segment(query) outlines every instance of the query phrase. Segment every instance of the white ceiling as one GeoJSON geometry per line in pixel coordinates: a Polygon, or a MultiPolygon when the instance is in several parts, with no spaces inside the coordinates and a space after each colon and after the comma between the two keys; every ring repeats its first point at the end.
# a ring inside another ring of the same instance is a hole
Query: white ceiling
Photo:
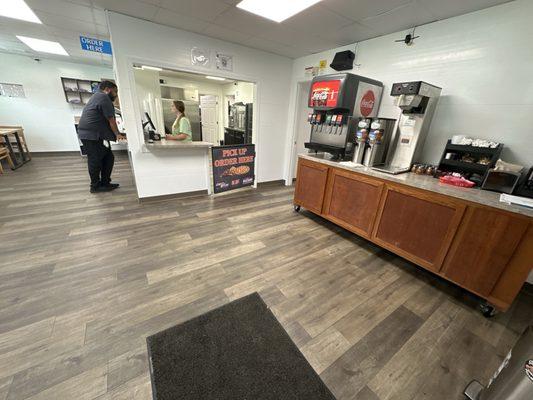
{"type": "Polygon", "coordinates": [[[505,3],[511,0],[324,0],[280,24],[262,18],[234,7],[240,0],[26,0],[27,4],[31,7],[42,21],[41,25],[0,17],[0,51],[28,55],[36,57],[65,59],[65,57],[40,54],[35,53],[18,40],[14,35],[22,35],[60,42],[71,56],[70,61],[111,65],[111,57],[81,50],[78,36],[84,35],[101,39],[109,39],[104,10],[106,9],[166,25],[294,58],[379,36],[408,29],[412,27],[505,3]]]}

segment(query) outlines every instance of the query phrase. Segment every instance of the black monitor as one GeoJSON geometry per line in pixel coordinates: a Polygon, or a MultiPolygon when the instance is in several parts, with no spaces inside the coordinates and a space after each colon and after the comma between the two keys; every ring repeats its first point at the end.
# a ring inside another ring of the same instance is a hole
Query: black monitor
{"type": "Polygon", "coordinates": [[[152,121],[148,113],[147,112],[143,113],[145,114],[146,122],[143,122],[142,125],[144,130],[148,125],[148,129],[154,131],[155,133],[156,129],[155,126],[152,121]]]}

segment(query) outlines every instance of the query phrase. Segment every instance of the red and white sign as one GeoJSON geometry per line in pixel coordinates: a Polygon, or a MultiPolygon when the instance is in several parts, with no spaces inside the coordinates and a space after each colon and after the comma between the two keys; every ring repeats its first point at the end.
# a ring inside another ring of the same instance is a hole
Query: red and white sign
{"type": "Polygon", "coordinates": [[[341,81],[339,80],[332,80],[330,81],[321,81],[313,83],[311,90],[309,101],[309,107],[336,107],[337,105],[339,92],[341,81]]]}
{"type": "Polygon", "coordinates": [[[361,99],[360,104],[360,112],[362,116],[367,117],[372,114],[375,104],[375,95],[373,91],[368,89],[366,93],[365,93],[361,99]]]}

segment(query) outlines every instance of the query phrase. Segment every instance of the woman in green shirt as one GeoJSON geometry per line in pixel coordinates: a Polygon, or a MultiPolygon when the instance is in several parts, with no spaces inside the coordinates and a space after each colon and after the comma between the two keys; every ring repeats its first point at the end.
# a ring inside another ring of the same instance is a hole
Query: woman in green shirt
{"type": "Polygon", "coordinates": [[[166,140],[176,140],[184,142],[191,142],[192,138],[191,125],[189,119],[185,115],[185,107],[182,101],[176,100],[178,101],[173,101],[172,107],[172,111],[176,113],[176,119],[172,126],[172,133],[166,135],[166,140]]]}

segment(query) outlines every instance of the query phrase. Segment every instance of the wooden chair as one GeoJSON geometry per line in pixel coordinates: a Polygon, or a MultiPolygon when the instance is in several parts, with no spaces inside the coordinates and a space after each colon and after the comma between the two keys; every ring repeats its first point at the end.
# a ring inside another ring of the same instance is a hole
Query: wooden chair
{"type": "Polygon", "coordinates": [[[1,160],[6,159],[10,167],[14,170],[15,166],[10,156],[8,149],[4,147],[0,146],[0,174],[3,174],[3,168],[1,160]]]}
{"type": "MultiPolygon", "coordinates": [[[[20,152],[24,151],[26,154],[29,160],[31,160],[31,155],[25,139],[24,132],[24,130],[22,126],[10,125],[0,125],[0,128],[15,129],[18,131],[19,138],[21,143],[22,149],[19,149],[20,152]]],[[[14,136],[13,138],[12,145],[18,146],[18,143],[14,140],[14,136]]]]}

